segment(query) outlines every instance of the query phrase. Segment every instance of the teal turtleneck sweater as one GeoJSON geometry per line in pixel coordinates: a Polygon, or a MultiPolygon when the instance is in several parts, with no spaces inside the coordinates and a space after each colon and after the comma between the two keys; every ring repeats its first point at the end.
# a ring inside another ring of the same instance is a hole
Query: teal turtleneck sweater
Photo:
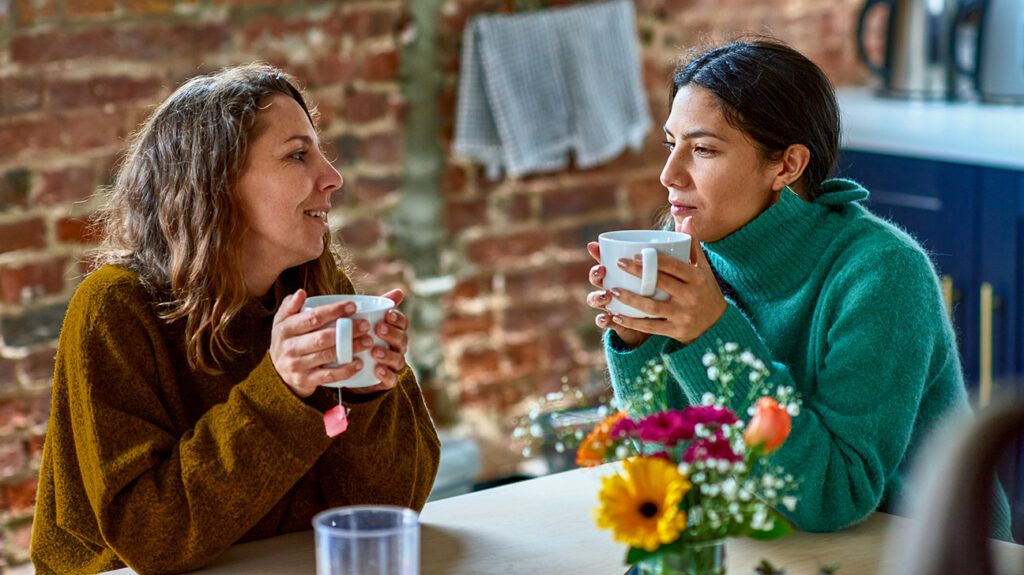
{"type": "MultiPolygon", "coordinates": [[[[802,480],[797,510],[789,515],[803,531],[833,531],[852,525],[876,510],[890,510],[900,500],[913,454],[944,416],[969,411],[953,330],[946,315],[937,278],[928,256],[909,235],[855,203],[868,197],[867,191],[853,181],[834,179],[823,183],[821,195],[811,203],[786,190],[778,202],[742,228],[720,240],[703,245],[712,266],[733,291],[722,318],[689,346],[662,336],[651,336],[643,345],[630,350],[609,329],[605,350],[616,397],[636,405],[643,390],[636,380],[642,366],[652,359],[663,357],[672,377],[667,397],[671,407],[698,404],[703,393],[717,389],[708,379],[700,357],[720,342],[735,342],[770,366],[772,386],[791,385],[802,395],[803,407],[785,444],[771,458],[802,480]]],[[[1009,540],[1009,508],[1001,493],[995,511],[995,536],[1009,540]]],[[[736,398],[746,398],[749,382],[735,382],[736,398]]]]}

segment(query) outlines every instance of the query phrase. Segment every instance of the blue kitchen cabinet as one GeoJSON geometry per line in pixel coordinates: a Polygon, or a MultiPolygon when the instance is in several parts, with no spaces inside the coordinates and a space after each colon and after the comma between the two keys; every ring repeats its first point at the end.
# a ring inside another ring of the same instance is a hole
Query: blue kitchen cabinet
{"type": "MultiPolygon", "coordinates": [[[[854,150],[842,151],[835,175],[852,178],[864,184],[871,192],[867,206],[875,213],[889,219],[913,235],[930,254],[939,274],[951,285],[952,307],[951,314],[956,330],[967,386],[977,400],[984,355],[988,355],[995,398],[1012,397],[1024,401],[1024,256],[1024,171],[907,157],[854,150]]],[[[1015,538],[1024,540],[1024,436],[999,468],[1013,508],[1015,538]]]]}

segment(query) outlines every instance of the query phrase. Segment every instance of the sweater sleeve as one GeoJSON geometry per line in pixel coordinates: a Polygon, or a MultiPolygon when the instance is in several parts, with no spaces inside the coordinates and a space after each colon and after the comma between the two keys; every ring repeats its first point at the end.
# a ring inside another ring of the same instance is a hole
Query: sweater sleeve
{"type": "MultiPolygon", "coordinates": [[[[408,367],[400,374],[395,388],[355,402],[344,401],[350,409],[348,429],[337,438],[322,458],[319,467],[319,479],[328,507],[358,504],[389,504],[421,510],[431,490],[439,464],[440,448],[438,437],[412,370],[408,367]]],[[[350,393],[348,397],[360,397],[350,393]]]]}
{"type": "MultiPolygon", "coordinates": [[[[160,356],[157,322],[136,286],[103,286],[90,290],[85,283],[71,303],[63,326],[54,387],[65,387],[70,417],[69,447],[75,450],[77,466],[101,539],[94,544],[112,549],[123,562],[141,573],[190,571],[204,564],[235,542],[265,515],[311,467],[329,445],[319,413],[301,402],[285,388],[268,357],[231,391],[228,398],[202,415],[193,428],[182,433],[174,427],[176,403],[165,404],[157,381],[180,377],[160,356]]],[[[62,526],[87,538],[92,534],[75,524],[62,526]]],[[[59,522],[62,492],[58,488],[57,505],[59,522]]]]}
{"type": "Polygon", "coordinates": [[[603,338],[608,370],[615,397],[619,404],[633,407],[646,405],[642,396],[648,390],[639,380],[641,369],[651,361],[661,361],[660,352],[667,340],[664,336],[652,335],[642,344],[635,348],[629,348],[613,330],[607,329],[603,338]]]}
{"type": "MultiPolygon", "coordinates": [[[[668,367],[690,397],[699,397],[716,386],[705,375],[700,356],[720,342],[736,342],[771,367],[770,386],[789,385],[801,390],[803,407],[785,444],[772,457],[772,461],[801,479],[798,507],[790,516],[800,528],[809,531],[832,531],[854,524],[878,508],[888,479],[894,474],[906,455],[923,394],[935,381],[959,380],[957,358],[930,263],[922,253],[907,249],[892,249],[865,254],[840,271],[821,296],[818,313],[828,314],[810,343],[815,360],[803,385],[796,385],[790,367],[777,361],[748,319],[731,303],[720,321],[691,345],[671,344],[665,347],[668,367]]],[[[749,381],[736,381],[736,399],[743,401],[749,390],[749,381]]],[[[741,413],[747,406],[733,405],[741,413]]]]}

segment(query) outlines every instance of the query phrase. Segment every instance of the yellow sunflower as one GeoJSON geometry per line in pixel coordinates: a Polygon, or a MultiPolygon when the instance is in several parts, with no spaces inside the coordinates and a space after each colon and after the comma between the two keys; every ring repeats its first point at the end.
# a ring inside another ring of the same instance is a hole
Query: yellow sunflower
{"type": "Polygon", "coordinates": [[[636,457],[623,462],[623,473],[603,478],[599,494],[600,506],[594,510],[598,528],[611,529],[615,540],[639,548],[654,552],[661,544],[675,541],[686,525],[686,513],[678,508],[680,501],[692,486],[687,477],[679,472],[675,464],[660,458],[636,457]]]}

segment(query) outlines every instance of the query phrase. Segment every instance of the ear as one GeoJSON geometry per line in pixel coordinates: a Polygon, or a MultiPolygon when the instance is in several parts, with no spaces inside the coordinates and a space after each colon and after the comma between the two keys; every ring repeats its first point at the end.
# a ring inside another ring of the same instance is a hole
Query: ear
{"type": "Polygon", "coordinates": [[[802,176],[809,162],[810,156],[810,152],[808,148],[802,144],[792,144],[783,152],[777,173],[772,182],[772,188],[773,192],[778,193],[786,186],[797,182],[802,176]]]}

